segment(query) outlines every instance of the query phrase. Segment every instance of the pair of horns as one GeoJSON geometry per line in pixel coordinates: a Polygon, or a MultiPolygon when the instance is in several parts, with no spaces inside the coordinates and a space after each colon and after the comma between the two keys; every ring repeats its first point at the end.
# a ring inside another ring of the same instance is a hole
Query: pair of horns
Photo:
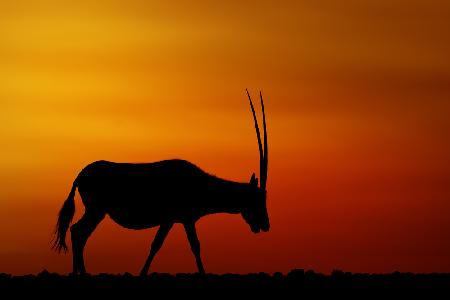
{"type": "Polygon", "coordinates": [[[258,143],[260,158],[260,188],[265,189],[266,187],[268,167],[268,150],[267,141],[266,122],[264,106],[263,98],[260,90],[260,97],[262,112],[263,119],[264,139],[264,150],[261,141],[261,137],[257,119],[254,107],[252,101],[251,97],[247,89],[246,90],[247,94],[250,104],[253,115],[255,126],[258,143]]]}

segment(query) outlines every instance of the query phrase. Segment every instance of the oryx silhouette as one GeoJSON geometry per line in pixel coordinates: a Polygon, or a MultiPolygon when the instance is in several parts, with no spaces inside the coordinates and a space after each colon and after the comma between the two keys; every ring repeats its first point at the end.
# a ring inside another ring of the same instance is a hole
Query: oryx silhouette
{"type": "Polygon", "coordinates": [[[83,255],[85,245],[89,237],[106,215],[123,227],[136,230],[160,226],[151,245],[150,252],[140,274],[146,275],[154,257],[161,247],[165,238],[175,223],[183,224],[200,273],[205,273],[200,254],[200,246],[195,227],[196,221],[206,215],[217,213],[241,214],[253,232],[268,231],[270,227],[266,204],[266,187],[268,167],[268,157],[266,123],[263,98],[260,91],[264,134],[264,150],[262,143],[256,113],[249,92],[246,90],[253,116],[260,157],[260,186],[258,186],[258,180],[253,173],[249,182],[243,183],[222,179],[207,173],[188,161],[174,159],[140,164],[99,161],[89,164],[78,175],[74,182],[71,190],[59,213],[53,246],[58,252],[67,251],[66,234],[75,212],[74,196],[77,188],[85,208],[84,214],[78,222],[70,227],[73,257],[73,274],[86,274],[83,255]]]}

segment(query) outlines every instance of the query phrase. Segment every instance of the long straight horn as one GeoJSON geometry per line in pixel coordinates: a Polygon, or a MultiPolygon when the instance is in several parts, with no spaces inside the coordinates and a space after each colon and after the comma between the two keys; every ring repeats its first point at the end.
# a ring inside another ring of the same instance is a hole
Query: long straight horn
{"type": "Polygon", "coordinates": [[[266,188],[267,177],[268,173],[268,146],[267,137],[266,122],[264,104],[262,94],[260,90],[260,98],[262,110],[263,118],[264,139],[264,165],[263,163],[264,168],[260,169],[261,175],[260,173],[261,181],[261,188],[264,189],[266,188]]]}
{"type": "Polygon", "coordinates": [[[247,89],[246,90],[247,94],[250,104],[254,120],[256,133],[258,142],[259,151],[260,155],[260,177],[262,177],[261,180],[261,187],[263,182],[262,183],[263,176],[261,176],[263,174],[264,168],[264,155],[261,141],[260,132],[257,120],[255,111],[251,98],[247,89]]]}

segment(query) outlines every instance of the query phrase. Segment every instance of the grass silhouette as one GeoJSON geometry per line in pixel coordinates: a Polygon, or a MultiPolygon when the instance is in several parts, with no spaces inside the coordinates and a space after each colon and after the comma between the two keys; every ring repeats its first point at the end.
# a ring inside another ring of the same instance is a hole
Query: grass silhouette
{"type": "Polygon", "coordinates": [[[103,299],[113,298],[140,297],[139,295],[147,295],[162,294],[168,296],[182,296],[207,297],[241,295],[247,294],[256,297],[267,296],[272,294],[280,296],[297,295],[358,295],[362,296],[375,295],[411,294],[416,295],[421,293],[428,296],[435,293],[441,295],[450,291],[450,274],[445,273],[418,274],[397,272],[389,274],[352,273],[337,270],[328,275],[300,269],[296,269],[286,274],[278,272],[272,274],[264,273],[256,273],[243,275],[235,274],[181,274],[152,273],[147,276],[135,276],[128,273],[120,274],[105,274],[76,276],[51,273],[45,270],[36,275],[13,276],[9,274],[0,274],[0,289],[3,294],[43,296],[47,298],[54,296],[58,298],[80,298],[84,296],[97,296],[103,299]]]}

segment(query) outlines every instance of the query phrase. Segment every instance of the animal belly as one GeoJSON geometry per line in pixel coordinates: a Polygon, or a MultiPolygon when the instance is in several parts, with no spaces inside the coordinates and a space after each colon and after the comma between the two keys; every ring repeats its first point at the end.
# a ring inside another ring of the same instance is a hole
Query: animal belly
{"type": "Polygon", "coordinates": [[[161,201],[156,201],[140,200],[137,198],[130,198],[130,200],[125,202],[123,201],[110,203],[107,213],[111,218],[113,220],[120,225],[126,228],[135,229],[143,229],[157,226],[163,223],[174,222],[176,218],[174,215],[175,212],[170,205],[163,205],[161,201]]]}
{"type": "Polygon", "coordinates": [[[161,224],[161,219],[153,214],[149,213],[140,212],[132,211],[126,209],[124,210],[109,210],[108,214],[112,220],[123,227],[130,229],[144,229],[153,227],[161,224]]]}

